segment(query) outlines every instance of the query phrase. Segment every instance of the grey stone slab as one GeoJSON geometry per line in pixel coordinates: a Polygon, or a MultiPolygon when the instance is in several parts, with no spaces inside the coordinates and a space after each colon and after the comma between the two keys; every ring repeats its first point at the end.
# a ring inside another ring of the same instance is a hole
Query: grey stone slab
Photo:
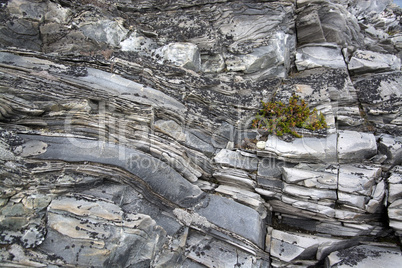
{"type": "Polygon", "coordinates": [[[277,136],[269,136],[266,145],[265,150],[274,154],[280,159],[281,159],[293,162],[320,162],[329,163],[337,161],[336,154],[337,134],[332,134],[324,138],[316,138],[310,137],[298,138],[291,142],[287,142],[278,138],[277,136]]]}
{"type": "Polygon", "coordinates": [[[305,187],[293,185],[291,184],[284,184],[283,192],[286,194],[289,194],[299,198],[305,198],[313,200],[328,199],[332,200],[336,200],[337,198],[337,194],[335,190],[319,189],[305,187]]]}
{"type": "Polygon", "coordinates": [[[264,233],[263,222],[258,212],[251,208],[224,197],[213,195],[209,195],[205,206],[197,208],[196,212],[202,216],[207,218],[209,222],[229,231],[237,234],[251,241],[260,247],[263,247],[264,241],[264,233]]]}
{"type": "Polygon", "coordinates": [[[375,187],[372,194],[371,198],[367,204],[366,204],[365,208],[367,212],[372,213],[381,212],[383,206],[385,202],[383,201],[387,191],[385,181],[381,180],[375,187]]]}
{"type": "Polygon", "coordinates": [[[298,0],[297,5],[299,9],[296,25],[299,44],[317,43],[328,42],[335,43],[342,46],[353,45],[358,45],[362,42],[363,36],[360,32],[361,30],[359,26],[358,21],[347,9],[347,5],[341,5],[328,1],[298,0]]]}
{"type": "Polygon", "coordinates": [[[223,56],[221,54],[218,54],[214,55],[201,55],[202,71],[208,73],[218,73],[224,70],[225,66],[225,64],[223,56]]]}
{"type": "Polygon", "coordinates": [[[341,250],[333,252],[326,258],[325,267],[330,268],[356,267],[375,268],[380,267],[395,268],[399,267],[402,260],[402,255],[400,249],[375,246],[367,245],[361,245],[341,250]]]}
{"type": "Polygon", "coordinates": [[[0,27],[0,43],[5,46],[13,46],[33,50],[39,51],[43,43],[40,38],[39,23],[35,21],[28,19],[20,18],[22,19],[13,19],[9,20],[0,27]]]}
{"type": "MultiPolygon", "coordinates": [[[[85,74],[80,76],[68,75],[64,76],[63,78],[70,81],[75,84],[78,83],[83,83],[84,86],[88,86],[101,92],[107,92],[115,96],[118,96],[128,100],[137,101],[146,104],[157,106],[162,106],[166,108],[171,109],[179,113],[183,113],[186,109],[184,105],[175,99],[160,91],[122,77],[118,75],[93,68],[87,68],[85,74]]],[[[45,60],[34,58],[20,56],[4,52],[0,52],[0,61],[10,63],[11,61],[13,65],[23,67],[35,69],[36,68],[54,72],[58,74],[68,74],[66,66],[58,64],[45,60]]]]}
{"type": "Polygon", "coordinates": [[[336,115],[336,110],[345,106],[354,108],[358,111],[356,90],[352,82],[347,69],[343,68],[317,68],[305,70],[288,80],[281,90],[278,91],[275,96],[276,100],[280,100],[286,103],[293,94],[296,94],[304,99],[309,104],[310,108],[316,107],[318,111],[323,113],[326,117],[327,125],[331,128],[336,128],[330,114],[336,115]]]}
{"type": "Polygon", "coordinates": [[[338,202],[342,204],[345,204],[362,209],[364,209],[366,204],[369,198],[363,195],[356,195],[347,193],[340,191],[338,191],[338,202]]]}
{"type": "Polygon", "coordinates": [[[338,138],[337,151],[339,160],[342,162],[355,161],[360,161],[369,158],[373,156],[377,153],[377,144],[374,134],[352,131],[343,130],[338,132],[339,137],[338,138]]]}
{"type": "Polygon", "coordinates": [[[323,253],[329,251],[334,248],[338,247],[346,242],[338,239],[302,234],[295,233],[277,230],[273,230],[271,236],[272,241],[272,245],[270,250],[270,254],[276,258],[286,262],[289,262],[295,259],[314,259],[319,260],[323,258],[323,253]]]}
{"type": "Polygon", "coordinates": [[[214,131],[210,140],[212,145],[217,148],[222,148],[222,149],[227,147],[228,142],[234,142],[235,138],[236,130],[234,126],[225,122],[220,125],[218,129],[214,131]]]}
{"type": "Polygon", "coordinates": [[[174,121],[172,120],[159,120],[154,123],[154,127],[158,130],[170,136],[176,140],[178,141],[182,141],[182,142],[186,140],[186,137],[182,127],[174,121]]]}
{"type": "Polygon", "coordinates": [[[193,148],[202,152],[208,155],[212,155],[215,151],[215,149],[211,144],[211,136],[209,136],[205,134],[200,131],[193,130],[191,131],[186,131],[185,134],[185,143],[191,148],[193,148]]]}
{"type": "Polygon", "coordinates": [[[379,137],[379,141],[378,148],[379,152],[386,155],[388,157],[387,158],[386,162],[392,165],[401,165],[402,163],[402,137],[397,137],[385,134],[381,134],[379,137]]]}
{"type": "Polygon", "coordinates": [[[47,144],[43,142],[39,141],[28,141],[22,145],[22,151],[20,155],[23,157],[25,157],[43,154],[45,151],[46,153],[47,144]]]}
{"type": "Polygon", "coordinates": [[[283,32],[278,31],[271,36],[267,45],[256,48],[250,53],[243,55],[224,54],[225,62],[229,71],[242,71],[248,74],[252,74],[257,72],[262,73],[261,77],[286,77],[289,66],[288,55],[293,41],[291,36],[283,32]]]}
{"type": "Polygon", "coordinates": [[[323,67],[332,68],[346,68],[345,61],[340,48],[336,46],[324,44],[315,44],[301,47],[297,51],[295,64],[299,72],[308,69],[323,67]]]}
{"type": "Polygon", "coordinates": [[[258,177],[257,181],[259,186],[267,189],[271,189],[282,190],[283,188],[283,181],[279,179],[269,179],[261,177],[258,177]]]}
{"type": "MultiPolygon", "coordinates": [[[[259,258],[239,248],[214,238],[208,235],[194,231],[191,231],[186,244],[187,256],[189,260],[195,261],[204,267],[248,267],[252,268],[267,267],[268,263],[265,258],[259,258]]],[[[198,265],[190,266],[185,266],[184,263],[182,267],[199,267],[198,265]]]]}
{"type": "Polygon", "coordinates": [[[237,202],[241,204],[243,204],[255,210],[260,214],[262,218],[266,217],[267,213],[264,200],[263,200],[258,192],[257,194],[255,189],[254,191],[254,188],[251,192],[250,190],[232,186],[224,185],[219,185],[215,190],[215,192],[224,196],[230,197],[237,202]]]}
{"type": "Polygon", "coordinates": [[[337,181],[338,177],[337,174],[326,172],[322,172],[316,171],[297,168],[293,168],[283,167],[283,179],[288,183],[297,183],[306,187],[320,188],[329,189],[337,189],[337,181]]]}
{"type": "Polygon", "coordinates": [[[293,164],[284,162],[274,158],[264,158],[259,162],[258,169],[258,173],[256,173],[260,176],[271,178],[281,178],[282,174],[282,168],[285,167],[291,167],[295,165],[293,164]]]}
{"type": "Polygon", "coordinates": [[[320,20],[319,15],[316,11],[309,11],[311,12],[306,12],[299,15],[296,22],[296,26],[298,31],[298,42],[301,44],[313,42],[325,42],[325,39],[320,20]]]}
{"type": "Polygon", "coordinates": [[[358,165],[344,165],[340,165],[338,179],[338,190],[348,193],[369,196],[371,196],[373,187],[375,184],[375,180],[381,176],[381,167],[358,165]]]}
{"type": "Polygon", "coordinates": [[[400,70],[401,66],[401,60],[397,56],[390,54],[383,54],[375,52],[369,51],[357,50],[353,55],[348,65],[350,71],[357,74],[371,72],[382,72],[400,70]]]}
{"type": "Polygon", "coordinates": [[[402,199],[399,199],[395,201],[388,207],[388,214],[390,222],[396,223],[394,222],[399,222],[399,224],[394,224],[392,227],[397,230],[400,231],[402,231],[402,229],[400,228],[402,221],[402,199]]]}
{"type": "Polygon", "coordinates": [[[354,85],[357,91],[358,97],[370,123],[374,125],[377,129],[381,129],[376,133],[386,133],[398,138],[402,135],[401,118],[400,110],[402,103],[402,91],[400,86],[402,82],[402,72],[397,71],[395,72],[391,72],[357,76],[354,80],[354,85]]]}
{"type": "Polygon", "coordinates": [[[247,172],[243,170],[233,169],[221,169],[212,174],[220,183],[237,187],[243,189],[247,189],[251,190],[255,188],[256,184],[255,181],[251,175],[247,172]]]}
{"type": "Polygon", "coordinates": [[[390,170],[391,174],[389,178],[388,177],[388,182],[394,184],[401,184],[402,182],[402,166],[395,166],[390,170]]]}
{"type": "Polygon", "coordinates": [[[14,160],[15,158],[14,154],[5,146],[0,142],[0,161],[5,161],[14,160]]]}
{"type": "Polygon", "coordinates": [[[105,43],[111,46],[118,46],[123,39],[129,31],[123,25],[122,21],[113,20],[105,19],[99,19],[95,21],[85,21],[78,26],[79,30],[88,38],[93,40],[99,43],[105,43]]]}
{"type": "Polygon", "coordinates": [[[45,13],[46,13],[48,7],[48,3],[40,2],[38,3],[26,1],[10,1],[10,3],[8,3],[7,8],[8,12],[13,16],[17,18],[23,18],[35,21],[43,21],[45,13]]]}
{"type": "Polygon", "coordinates": [[[161,208],[147,200],[140,191],[136,191],[133,187],[127,185],[111,182],[105,182],[95,187],[92,187],[82,192],[82,193],[96,198],[110,200],[121,207],[122,211],[126,213],[138,213],[150,216],[160,226],[165,230],[168,235],[174,235],[179,230],[182,225],[172,216],[167,213],[162,213],[161,208]]]}
{"type": "Polygon", "coordinates": [[[151,38],[148,38],[140,34],[136,31],[135,30],[128,38],[123,40],[120,44],[122,52],[123,51],[133,51],[138,52],[142,51],[146,54],[150,54],[152,51],[157,46],[151,38]]]}
{"type": "Polygon", "coordinates": [[[101,267],[113,265],[142,267],[144,263],[149,264],[166,239],[166,232],[154,222],[149,216],[141,214],[123,213],[119,207],[112,203],[97,199],[87,195],[83,196],[77,195],[73,197],[61,197],[54,200],[49,207],[47,224],[48,232],[45,240],[39,249],[42,251],[62,259],[72,265],[80,265],[101,267]]]}
{"type": "Polygon", "coordinates": [[[201,62],[200,53],[198,48],[196,44],[191,43],[187,42],[177,42],[175,43],[171,43],[164,46],[156,50],[155,53],[160,55],[163,59],[165,63],[169,63],[178,66],[188,69],[196,71],[201,71],[201,62]]]}
{"type": "Polygon", "coordinates": [[[226,150],[228,149],[222,149],[215,155],[214,159],[215,163],[232,167],[244,169],[249,171],[253,171],[257,170],[258,166],[258,158],[254,157],[243,156],[240,152],[236,151],[226,150]]]}

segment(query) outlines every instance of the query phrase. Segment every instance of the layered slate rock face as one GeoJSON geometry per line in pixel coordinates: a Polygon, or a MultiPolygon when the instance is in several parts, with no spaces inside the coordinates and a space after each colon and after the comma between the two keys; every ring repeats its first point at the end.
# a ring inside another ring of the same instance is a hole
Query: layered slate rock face
{"type": "Polygon", "coordinates": [[[373,264],[383,267],[402,261],[398,247],[402,234],[402,142],[401,99],[402,11],[389,1],[325,0],[234,1],[218,0],[188,1],[133,1],[129,0],[59,1],[0,0],[0,263],[12,267],[297,267],[319,266],[336,267],[373,264]],[[304,98],[309,106],[325,116],[328,128],[317,131],[298,129],[303,138],[270,135],[264,130],[251,129],[251,123],[262,101],[287,101],[294,93],[304,98]]]}

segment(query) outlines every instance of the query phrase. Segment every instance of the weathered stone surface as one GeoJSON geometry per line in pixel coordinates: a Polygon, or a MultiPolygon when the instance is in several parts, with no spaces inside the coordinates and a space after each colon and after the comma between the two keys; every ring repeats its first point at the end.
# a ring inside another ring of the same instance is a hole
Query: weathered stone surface
{"type": "Polygon", "coordinates": [[[164,121],[166,120],[157,120],[154,125],[156,129],[170,136],[176,140],[179,141],[185,141],[186,137],[182,127],[174,121],[172,120],[164,121]]]}
{"type": "Polygon", "coordinates": [[[295,74],[277,93],[276,97],[278,100],[287,101],[292,94],[296,94],[304,98],[309,104],[311,108],[315,107],[319,110],[317,106],[322,105],[329,107],[331,111],[321,111],[326,117],[327,124],[330,128],[334,128],[335,123],[331,117],[332,111],[344,106],[351,107],[355,107],[357,100],[357,94],[347,70],[343,68],[314,68],[295,74]]]}
{"type": "MultiPolygon", "coordinates": [[[[400,198],[399,198],[393,202],[388,208],[388,214],[390,218],[390,224],[391,226],[396,225],[396,227],[398,227],[398,226],[397,222],[401,222],[402,220],[401,210],[402,202],[400,198]]],[[[400,230],[400,228],[396,228],[399,232],[400,230]]]]}
{"type": "Polygon", "coordinates": [[[353,13],[363,17],[364,16],[368,16],[376,14],[383,12],[386,7],[393,1],[389,0],[386,0],[382,1],[378,0],[373,0],[375,1],[360,2],[362,1],[350,1],[352,4],[352,9],[353,13]]]}
{"type": "Polygon", "coordinates": [[[388,180],[388,211],[389,223],[392,228],[400,235],[402,234],[402,203],[402,173],[401,166],[396,166],[391,170],[391,174],[388,180]]]}
{"type": "Polygon", "coordinates": [[[310,187],[326,189],[337,189],[338,177],[338,173],[320,172],[309,170],[295,168],[291,168],[283,167],[283,179],[288,183],[298,184],[306,187],[310,187]]]}
{"type": "MultiPolygon", "coordinates": [[[[188,253],[187,257],[201,264],[203,264],[202,267],[210,267],[241,266],[254,268],[261,267],[266,267],[269,263],[266,259],[262,259],[251,256],[246,252],[224,243],[216,239],[197,232],[192,232],[189,237],[186,247],[188,253]]],[[[184,267],[198,267],[195,263],[190,266],[181,266],[184,267]]]]}
{"type": "Polygon", "coordinates": [[[326,259],[325,263],[325,267],[379,267],[377,266],[386,267],[398,267],[399,263],[402,259],[401,251],[396,248],[391,248],[368,245],[360,245],[354,247],[334,252],[329,255],[326,259]]]}
{"type": "Polygon", "coordinates": [[[356,160],[361,160],[366,159],[373,156],[377,153],[377,147],[376,140],[374,135],[370,133],[361,133],[353,131],[345,131],[347,130],[339,132],[337,148],[338,159],[343,162],[346,162],[356,160]]]}
{"type": "Polygon", "coordinates": [[[337,68],[346,68],[345,61],[339,47],[329,44],[325,46],[324,44],[318,44],[316,45],[310,44],[307,46],[300,47],[297,51],[295,64],[299,72],[308,69],[316,68],[320,67],[337,68]]]}
{"type": "Polygon", "coordinates": [[[339,126],[344,127],[358,127],[363,125],[364,123],[364,118],[361,117],[360,111],[359,107],[355,106],[357,107],[333,107],[337,110],[334,112],[336,115],[336,119],[339,126]]]}
{"type": "Polygon", "coordinates": [[[324,258],[328,252],[330,252],[334,249],[341,247],[342,240],[332,239],[322,237],[306,235],[298,235],[294,233],[290,233],[277,230],[273,230],[269,237],[272,239],[270,252],[272,256],[286,262],[289,262],[295,259],[310,259],[311,257],[315,258],[319,260],[324,258]]]}
{"type": "Polygon", "coordinates": [[[400,175],[401,175],[401,171],[399,165],[392,170],[391,175],[388,179],[389,185],[389,191],[388,202],[392,203],[402,197],[402,183],[400,175]]]}
{"type": "Polygon", "coordinates": [[[47,7],[47,3],[36,2],[30,3],[29,1],[19,0],[12,0],[14,1],[10,1],[7,5],[7,9],[9,13],[17,18],[24,18],[32,20],[42,21],[44,18],[43,19],[43,14],[45,14],[47,7]]]}
{"type": "Polygon", "coordinates": [[[14,160],[15,158],[15,157],[12,151],[10,151],[7,145],[2,143],[0,143],[0,161],[5,161],[14,160]]]}
{"type": "Polygon", "coordinates": [[[256,157],[251,157],[242,155],[240,152],[232,151],[224,149],[223,149],[215,156],[214,161],[219,164],[226,166],[234,167],[243,169],[251,171],[257,170],[258,160],[256,157]]]}
{"type": "Polygon", "coordinates": [[[190,43],[171,43],[155,51],[156,54],[163,58],[164,62],[168,63],[188,69],[198,71],[201,69],[201,63],[200,54],[197,45],[190,43]]]}
{"type": "Polygon", "coordinates": [[[384,198],[386,194],[386,185],[384,180],[382,180],[375,186],[375,190],[373,190],[371,198],[365,207],[366,211],[370,213],[374,213],[380,210],[383,207],[381,207],[384,203],[384,198]]]}
{"type": "Polygon", "coordinates": [[[242,170],[234,169],[223,169],[214,173],[213,175],[220,183],[224,184],[238,187],[244,189],[254,189],[256,185],[255,181],[251,175],[250,176],[248,172],[242,170]]]}
{"type": "Polygon", "coordinates": [[[191,148],[194,148],[206,154],[207,155],[211,155],[215,153],[215,149],[213,145],[211,145],[211,137],[198,130],[194,130],[190,131],[186,131],[186,135],[185,140],[186,145],[191,148]]]}
{"type": "Polygon", "coordinates": [[[216,192],[225,196],[228,196],[240,203],[250,207],[254,209],[258,212],[259,212],[262,218],[265,218],[267,214],[264,204],[263,200],[260,195],[254,192],[255,191],[244,190],[240,188],[235,187],[226,185],[219,185],[215,190],[216,192]]]}
{"type": "Polygon", "coordinates": [[[26,248],[34,248],[40,245],[45,240],[46,230],[44,227],[43,214],[27,207],[20,203],[16,203],[8,202],[6,206],[2,207],[1,211],[0,220],[1,231],[0,234],[0,242],[5,245],[17,243],[26,248]]]}
{"type": "Polygon", "coordinates": [[[126,39],[120,42],[121,49],[122,51],[143,52],[147,54],[151,55],[152,51],[156,48],[156,45],[153,40],[144,36],[139,34],[138,32],[134,32],[126,39]]]}
{"type": "Polygon", "coordinates": [[[297,1],[297,5],[300,9],[298,11],[298,16],[296,21],[296,25],[298,34],[298,42],[301,44],[311,43],[332,42],[343,46],[348,45],[357,45],[361,43],[362,39],[362,35],[357,20],[344,6],[335,4],[330,1],[297,1]]]}
{"type": "Polygon", "coordinates": [[[27,142],[21,146],[22,148],[20,155],[24,157],[33,156],[42,154],[47,151],[46,150],[48,145],[45,143],[40,141],[36,141],[32,140],[27,142]]]}
{"type": "Polygon", "coordinates": [[[118,264],[123,266],[132,265],[144,265],[149,264],[164,242],[165,236],[165,231],[154,222],[149,216],[140,214],[134,215],[132,214],[124,215],[120,208],[114,204],[82,196],[75,197],[56,199],[50,204],[48,217],[49,235],[53,239],[49,239],[41,246],[41,250],[49,254],[53,254],[64,255],[64,262],[74,265],[85,265],[92,266],[114,265],[118,264]],[[66,254],[62,254],[65,250],[66,254]]]}
{"type": "Polygon", "coordinates": [[[338,181],[338,189],[345,192],[349,193],[360,194],[364,196],[371,196],[372,192],[372,188],[375,183],[375,181],[381,174],[381,168],[377,167],[364,166],[354,165],[345,165],[340,166],[339,170],[338,181]]]}
{"type": "Polygon", "coordinates": [[[121,21],[102,20],[98,20],[94,22],[89,21],[81,24],[78,26],[80,31],[88,38],[93,40],[99,43],[105,43],[109,45],[114,47],[120,44],[120,43],[128,32],[128,30],[124,28],[121,21]]]}
{"type": "Polygon", "coordinates": [[[196,212],[205,217],[212,223],[220,227],[235,233],[248,239],[257,245],[262,247],[264,239],[264,231],[261,227],[262,221],[261,216],[254,210],[244,205],[237,203],[230,199],[210,194],[204,206],[197,208],[196,212]]]}
{"type": "Polygon", "coordinates": [[[318,189],[307,188],[303,187],[290,185],[288,184],[284,184],[283,192],[287,194],[293,195],[293,196],[301,198],[305,198],[315,200],[325,199],[329,199],[336,200],[337,196],[335,191],[318,189]]]}
{"type": "Polygon", "coordinates": [[[400,70],[401,64],[401,60],[394,55],[386,54],[374,53],[376,52],[357,50],[353,55],[348,65],[349,70],[354,73],[357,74],[369,72],[382,72],[400,70]]]}
{"type": "Polygon", "coordinates": [[[378,150],[383,154],[387,156],[387,158],[386,162],[392,165],[401,165],[402,163],[402,138],[400,137],[394,137],[389,135],[383,134],[384,135],[380,135],[379,140],[378,150]]]}
{"type": "Polygon", "coordinates": [[[201,62],[202,66],[201,67],[203,72],[210,73],[218,73],[223,71],[225,67],[225,62],[224,57],[220,54],[218,54],[216,55],[211,56],[207,55],[201,55],[201,62]]]}
{"type": "Polygon", "coordinates": [[[346,193],[341,191],[339,191],[338,194],[338,201],[339,203],[344,204],[362,209],[364,209],[368,199],[369,198],[362,195],[358,195],[346,193]]]}
{"type": "Polygon", "coordinates": [[[269,136],[266,144],[265,151],[273,154],[278,158],[283,160],[287,160],[293,162],[305,161],[312,162],[336,162],[336,149],[337,135],[333,134],[325,138],[317,138],[305,137],[300,139],[296,139],[291,142],[286,142],[282,140],[275,136],[269,136]]]}
{"type": "MultiPolygon", "coordinates": [[[[300,16],[298,16],[297,24],[298,38],[298,42],[302,44],[306,43],[315,42],[324,42],[326,41],[321,25],[321,23],[318,12],[315,9],[314,11],[306,12],[300,16]]],[[[300,3],[297,4],[300,5],[300,3]]]]}
{"type": "Polygon", "coordinates": [[[292,214],[298,213],[295,211],[299,211],[299,209],[310,216],[315,216],[327,218],[331,218],[335,217],[336,211],[336,210],[332,208],[334,204],[334,201],[327,201],[325,200],[320,203],[316,202],[311,202],[311,200],[304,200],[300,198],[293,197],[286,195],[282,195],[280,200],[284,203],[291,205],[292,209],[296,208],[296,210],[294,211],[288,211],[292,214]]]}
{"type": "Polygon", "coordinates": [[[401,131],[401,111],[400,107],[402,103],[401,91],[400,86],[402,76],[401,72],[390,72],[392,73],[369,75],[371,76],[362,76],[355,79],[354,84],[357,90],[359,99],[366,113],[369,121],[377,128],[396,136],[400,135],[401,131]]]}
{"type": "Polygon", "coordinates": [[[6,24],[1,26],[0,29],[1,44],[8,46],[15,46],[23,48],[27,48],[36,50],[40,50],[42,43],[40,39],[39,32],[39,24],[26,19],[15,19],[17,20],[7,22],[6,24]]]}
{"type": "Polygon", "coordinates": [[[290,36],[282,32],[279,32],[272,36],[268,45],[257,48],[251,53],[245,55],[233,56],[225,55],[226,68],[230,71],[242,71],[246,73],[254,73],[258,72],[263,73],[262,77],[268,76],[269,77],[286,77],[289,69],[289,54],[294,42],[290,36]]]}

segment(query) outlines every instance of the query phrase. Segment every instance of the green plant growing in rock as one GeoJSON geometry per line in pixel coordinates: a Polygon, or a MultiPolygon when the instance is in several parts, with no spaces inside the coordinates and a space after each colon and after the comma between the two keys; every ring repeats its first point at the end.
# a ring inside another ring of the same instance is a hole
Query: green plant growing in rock
{"type": "Polygon", "coordinates": [[[316,109],[310,110],[305,100],[294,94],[289,100],[288,105],[280,101],[272,102],[262,102],[263,107],[257,114],[252,123],[252,128],[264,129],[270,134],[274,134],[278,136],[282,136],[287,133],[299,138],[303,137],[296,131],[296,128],[304,128],[312,131],[327,128],[325,117],[322,113],[318,113],[316,109]]]}

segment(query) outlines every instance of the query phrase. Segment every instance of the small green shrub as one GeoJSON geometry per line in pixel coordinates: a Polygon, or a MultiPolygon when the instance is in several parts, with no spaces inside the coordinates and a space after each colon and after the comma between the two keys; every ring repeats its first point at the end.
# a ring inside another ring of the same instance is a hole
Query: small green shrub
{"type": "Polygon", "coordinates": [[[321,112],[319,115],[315,107],[312,112],[307,106],[306,102],[297,95],[293,95],[289,100],[289,104],[285,104],[280,101],[274,102],[262,102],[263,107],[257,114],[252,123],[252,127],[266,130],[270,134],[274,134],[278,136],[281,136],[286,133],[292,134],[294,136],[300,138],[302,136],[296,132],[295,128],[305,128],[313,131],[325,128],[327,128],[325,117],[321,112]]]}

